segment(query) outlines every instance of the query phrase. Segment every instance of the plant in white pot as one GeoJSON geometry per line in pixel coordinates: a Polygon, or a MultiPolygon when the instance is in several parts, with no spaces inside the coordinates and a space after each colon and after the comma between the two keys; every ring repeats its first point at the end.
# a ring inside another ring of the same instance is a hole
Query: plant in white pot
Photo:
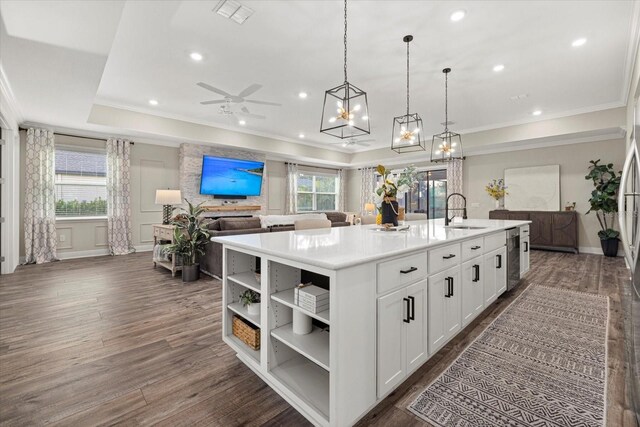
{"type": "Polygon", "coordinates": [[[191,282],[199,279],[199,265],[197,262],[197,256],[204,254],[205,248],[209,240],[209,233],[203,226],[204,219],[201,215],[204,211],[200,204],[194,205],[185,199],[189,209],[182,209],[184,212],[177,217],[171,224],[175,226],[174,233],[174,242],[166,247],[164,251],[175,256],[180,256],[182,263],[182,278],[184,282],[191,282]]]}
{"type": "Polygon", "coordinates": [[[239,298],[243,305],[243,306],[247,307],[248,313],[251,315],[260,315],[260,297],[258,293],[252,290],[248,289],[241,294],[239,298]]]}

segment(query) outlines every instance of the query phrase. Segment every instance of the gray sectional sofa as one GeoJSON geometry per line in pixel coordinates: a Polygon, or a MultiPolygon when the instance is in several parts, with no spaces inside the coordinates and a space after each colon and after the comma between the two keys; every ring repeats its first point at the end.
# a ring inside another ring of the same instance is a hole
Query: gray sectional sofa
{"type": "MultiPolygon", "coordinates": [[[[246,218],[238,218],[228,217],[215,220],[207,224],[208,229],[211,237],[217,237],[234,235],[275,232],[288,231],[294,230],[294,225],[284,225],[280,226],[276,225],[268,228],[262,228],[260,218],[256,217],[246,218]]],[[[218,243],[209,241],[205,249],[205,254],[199,258],[200,270],[204,273],[218,278],[222,278],[222,245],[218,243]]],[[[340,212],[327,212],[326,215],[331,222],[333,227],[339,227],[352,225],[347,220],[347,214],[340,212]]]]}

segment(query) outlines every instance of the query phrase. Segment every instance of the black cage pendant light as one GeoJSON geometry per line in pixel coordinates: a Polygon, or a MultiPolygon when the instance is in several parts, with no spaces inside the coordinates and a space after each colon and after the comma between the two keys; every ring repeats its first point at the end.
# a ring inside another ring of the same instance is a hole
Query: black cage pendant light
{"type": "Polygon", "coordinates": [[[407,35],[402,39],[407,45],[407,73],[406,114],[400,116],[394,117],[393,121],[392,140],[391,149],[399,153],[425,150],[425,138],[422,136],[423,132],[422,120],[417,113],[410,114],[410,98],[409,75],[410,64],[409,61],[409,44],[413,39],[413,35],[407,35]]]}
{"type": "Polygon", "coordinates": [[[327,90],[325,94],[320,131],[327,134],[343,139],[355,137],[370,134],[370,127],[368,110],[367,93],[348,82],[347,73],[347,0],[344,3],[344,83],[334,88],[327,90]]]}
{"type": "Polygon", "coordinates": [[[450,131],[448,128],[449,123],[448,118],[448,75],[451,71],[451,68],[446,68],[442,70],[445,75],[445,127],[444,132],[434,135],[432,139],[431,154],[431,162],[447,162],[456,159],[463,159],[462,143],[460,134],[450,131]]]}

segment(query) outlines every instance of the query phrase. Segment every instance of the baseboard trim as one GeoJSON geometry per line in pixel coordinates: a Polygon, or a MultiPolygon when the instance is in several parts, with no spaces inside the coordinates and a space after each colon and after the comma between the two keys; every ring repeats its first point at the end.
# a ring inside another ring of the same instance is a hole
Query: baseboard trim
{"type": "MultiPolygon", "coordinates": [[[[92,257],[102,256],[109,255],[109,249],[105,248],[101,249],[78,251],[58,252],[57,257],[61,260],[74,259],[92,257]]],[[[153,245],[139,245],[134,247],[137,252],[149,252],[153,250],[153,245]]],[[[26,258],[22,255],[19,260],[21,265],[25,263],[26,258]]]]}
{"type": "MultiPolygon", "coordinates": [[[[586,247],[581,246],[580,248],[579,246],[579,252],[584,254],[588,254],[603,255],[603,252],[601,247],[586,247]]],[[[623,257],[624,253],[622,249],[619,249],[617,256],[619,257],[623,257]]]]}

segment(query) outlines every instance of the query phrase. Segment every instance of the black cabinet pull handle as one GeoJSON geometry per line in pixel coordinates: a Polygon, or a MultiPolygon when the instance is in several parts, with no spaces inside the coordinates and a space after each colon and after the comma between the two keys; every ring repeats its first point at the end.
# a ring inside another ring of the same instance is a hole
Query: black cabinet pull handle
{"type": "Polygon", "coordinates": [[[450,298],[451,296],[450,291],[451,287],[450,284],[450,277],[446,277],[445,280],[447,287],[447,293],[445,295],[446,298],[450,298]]]}
{"type": "Polygon", "coordinates": [[[503,255],[499,254],[497,255],[496,255],[498,263],[496,267],[497,268],[499,269],[502,268],[502,256],[503,255]]]}
{"type": "Polygon", "coordinates": [[[416,271],[419,269],[416,267],[410,267],[409,269],[405,270],[401,270],[400,273],[403,274],[408,274],[412,272],[416,271]]]}
{"type": "Polygon", "coordinates": [[[475,246],[471,247],[471,250],[476,250],[481,248],[481,246],[475,246]]]}
{"type": "Polygon", "coordinates": [[[410,317],[410,300],[407,298],[403,298],[404,302],[406,303],[405,307],[407,315],[408,316],[404,319],[402,320],[406,323],[410,323],[411,318],[410,317]]]}
{"type": "Polygon", "coordinates": [[[450,296],[454,296],[454,278],[452,277],[450,277],[450,288],[451,288],[450,292],[450,296]]]}
{"type": "Polygon", "coordinates": [[[475,264],[477,265],[473,265],[474,274],[474,278],[471,280],[474,282],[478,282],[479,280],[479,265],[475,264]]]}
{"type": "Polygon", "coordinates": [[[411,311],[409,315],[409,319],[411,320],[415,320],[415,298],[412,296],[410,296],[408,297],[411,302],[411,311]]]}
{"type": "Polygon", "coordinates": [[[443,259],[450,259],[455,257],[455,254],[450,254],[447,256],[443,256],[443,259]]]}
{"type": "Polygon", "coordinates": [[[524,242],[526,246],[524,252],[528,252],[529,250],[529,243],[530,242],[526,241],[524,242]]]}

